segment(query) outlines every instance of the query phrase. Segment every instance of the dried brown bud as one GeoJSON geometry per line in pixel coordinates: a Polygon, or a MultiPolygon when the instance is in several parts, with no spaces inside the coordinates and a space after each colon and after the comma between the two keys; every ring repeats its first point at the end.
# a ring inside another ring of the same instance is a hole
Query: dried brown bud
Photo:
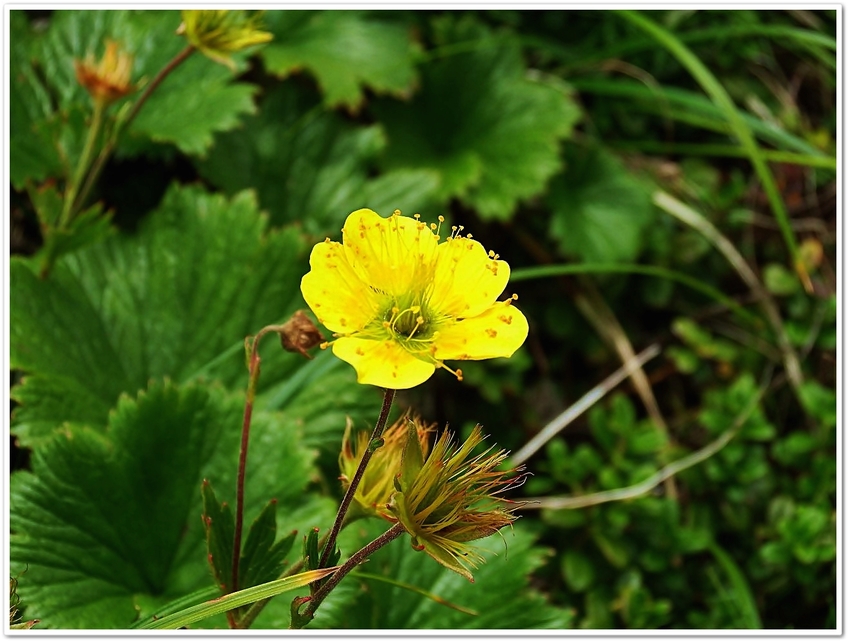
{"type": "Polygon", "coordinates": [[[132,56],[121,49],[117,42],[109,40],[106,44],[104,56],[98,64],[90,54],[85,61],[74,60],[74,64],[77,80],[95,99],[107,105],[125,96],[135,90],[135,86],[130,82],[133,60],[132,56]]]}
{"type": "Polygon", "coordinates": [[[286,351],[299,353],[309,359],[313,359],[306,351],[323,343],[324,338],[319,330],[302,309],[295,312],[289,320],[283,325],[279,331],[282,346],[286,351]]]}

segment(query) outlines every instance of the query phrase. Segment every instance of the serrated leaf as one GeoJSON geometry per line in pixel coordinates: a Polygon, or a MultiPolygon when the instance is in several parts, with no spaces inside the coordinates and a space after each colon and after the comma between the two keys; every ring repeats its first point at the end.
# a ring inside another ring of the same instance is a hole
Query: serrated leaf
{"type": "Polygon", "coordinates": [[[558,242],[561,252],[588,262],[606,262],[629,261],[636,258],[643,246],[646,227],[651,223],[654,211],[649,190],[627,171],[616,158],[601,148],[582,148],[569,145],[565,151],[565,170],[552,183],[546,200],[553,211],[550,226],[550,236],[558,242]]]}
{"type": "Polygon", "coordinates": [[[218,187],[231,194],[249,187],[256,188],[262,207],[268,211],[274,224],[299,221],[308,232],[321,235],[337,232],[345,214],[365,205],[363,191],[367,181],[367,163],[383,145],[383,136],[379,126],[353,127],[334,114],[316,110],[315,99],[308,93],[289,82],[271,91],[264,100],[258,116],[246,119],[244,128],[236,132],[219,135],[208,157],[196,163],[201,175],[218,187]]]}
{"type": "Polygon", "coordinates": [[[41,125],[46,117],[51,112],[50,99],[44,86],[33,68],[31,50],[34,37],[24,10],[9,11],[10,27],[10,68],[9,89],[10,127],[9,131],[10,181],[15,188],[22,189],[28,180],[39,182],[50,176],[57,176],[63,169],[57,150],[41,125]]]}
{"type": "MultiPolygon", "coordinates": [[[[233,488],[243,400],[216,387],[155,382],[137,399],[123,398],[111,416],[107,432],[70,426],[33,452],[32,472],[18,472],[13,476],[11,494],[11,569],[28,571],[19,576],[19,594],[32,612],[48,627],[127,627],[136,618],[136,604],[162,604],[211,583],[204,541],[200,487],[201,479],[212,479],[220,489],[233,488]]],[[[280,430],[279,419],[262,413],[255,415],[252,431],[257,447],[249,451],[251,467],[246,483],[246,513],[258,512],[272,493],[286,510],[290,528],[327,518],[325,508],[316,516],[319,505],[303,491],[311,475],[313,455],[303,447],[300,433],[280,430]],[[297,515],[301,510],[311,511],[314,516],[297,515]]]]}
{"type": "Polygon", "coordinates": [[[256,113],[253,96],[258,88],[246,83],[230,83],[233,74],[226,67],[215,63],[199,55],[195,55],[174,71],[151,96],[129,129],[129,136],[145,136],[154,141],[173,143],[186,154],[204,155],[213,142],[213,133],[233,130],[241,124],[243,115],[256,113]]]}
{"type": "MultiPolygon", "coordinates": [[[[239,349],[246,336],[283,319],[302,303],[298,287],[304,245],[294,229],[265,233],[266,223],[250,193],[243,193],[228,201],[196,187],[173,188],[167,193],[159,209],[146,219],[137,236],[119,236],[58,261],[48,280],[39,279],[37,267],[20,258],[11,261],[11,365],[34,376],[54,378],[54,383],[28,379],[12,394],[23,403],[16,411],[16,434],[26,445],[36,441],[64,421],[102,421],[121,393],[141,390],[150,378],[167,375],[179,382],[200,375],[217,377],[229,384],[246,385],[247,373],[237,351],[206,368],[208,364],[239,349]],[[35,398],[25,388],[36,383],[52,392],[53,403],[45,406],[24,403],[35,398]],[[81,408],[73,399],[82,391],[92,405],[79,416],[61,412],[64,402],[72,412],[81,408]],[[58,380],[68,387],[63,396],[58,380]]],[[[278,350],[264,362],[264,383],[269,384],[305,361],[278,350]]]]}
{"type": "Polygon", "coordinates": [[[563,89],[527,75],[519,46],[506,38],[496,40],[490,32],[474,23],[465,22],[445,28],[445,45],[465,42],[464,52],[432,59],[422,67],[422,87],[410,103],[387,100],[376,101],[374,109],[386,129],[389,145],[383,158],[385,169],[414,168],[439,172],[441,183],[438,196],[442,201],[456,196],[465,204],[476,209],[483,218],[509,219],[519,201],[541,192],[547,181],[560,167],[559,142],[568,135],[580,112],[563,89]],[[471,42],[478,43],[472,51],[468,50],[471,42]]]}
{"type": "Polygon", "coordinates": [[[286,76],[305,68],[315,76],[324,96],[324,103],[330,106],[343,105],[355,109],[362,103],[364,89],[368,87],[376,92],[403,95],[410,91],[416,78],[413,57],[415,50],[406,26],[385,17],[379,12],[370,13],[359,11],[304,11],[289,10],[267,12],[265,18],[267,26],[275,36],[273,42],[262,50],[261,55],[268,71],[279,76],[286,76]]]}
{"type": "Polygon", "coordinates": [[[208,480],[204,480],[201,487],[203,512],[202,517],[206,537],[208,562],[212,570],[217,584],[224,594],[233,591],[231,572],[232,572],[233,546],[235,527],[235,518],[229,505],[218,501],[211,485],[208,480]]]}
{"type": "Polygon", "coordinates": [[[274,580],[284,571],[284,559],[290,551],[296,539],[296,532],[291,532],[276,542],[277,534],[277,525],[276,514],[277,504],[276,500],[271,500],[251,525],[242,549],[239,568],[240,588],[247,588],[274,580]]]}
{"type": "MultiPolygon", "coordinates": [[[[68,122],[67,115],[75,111],[92,114],[92,100],[75,76],[73,61],[85,59],[88,54],[99,60],[107,39],[116,40],[122,48],[133,56],[132,82],[141,85],[151,82],[158,72],[186,46],[185,40],[174,33],[181,20],[177,11],[67,10],[52,12],[46,31],[32,38],[28,60],[20,61],[25,52],[15,53],[13,65],[20,70],[15,79],[19,84],[13,92],[26,108],[14,110],[17,118],[30,114],[29,130],[40,132],[45,123],[52,123],[52,143],[72,129],[73,138],[80,139],[85,126],[68,122]],[[44,85],[39,88],[36,81],[36,69],[44,85]],[[38,99],[33,93],[50,97],[38,99]]],[[[186,153],[201,154],[212,144],[212,133],[238,126],[240,115],[254,112],[252,97],[255,87],[244,83],[232,83],[235,72],[195,54],[172,71],[151,95],[126,134],[136,141],[118,146],[125,153],[138,153],[146,148],[142,141],[163,141],[173,143],[186,153]]],[[[60,172],[55,163],[34,159],[22,149],[20,155],[22,166],[14,175],[19,183],[25,177],[40,179],[60,172]]],[[[66,160],[63,171],[75,167],[79,149],[64,149],[66,160]]],[[[118,101],[112,109],[117,111],[125,104],[136,100],[141,93],[137,91],[118,101]]]]}

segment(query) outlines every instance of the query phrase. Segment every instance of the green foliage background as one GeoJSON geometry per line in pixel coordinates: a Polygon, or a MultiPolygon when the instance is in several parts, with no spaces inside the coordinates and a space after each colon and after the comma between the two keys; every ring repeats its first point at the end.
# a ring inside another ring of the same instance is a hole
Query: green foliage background
{"type": "MultiPolygon", "coordinates": [[[[209,478],[221,500],[232,501],[245,377],[243,339],[305,307],[298,288],[312,243],[338,235],[346,214],[362,206],[461,225],[512,265],[517,303],[532,323],[528,342],[513,359],[464,364],[463,384],[444,372],[401,396],[398,404],[464,433],[479,422],[500,446],[517,451],[549,421],[619,367],[628,354],[658,342],[663,353],[548,443],[526,463],[533,476],[514,497],[543,499],[525,510],[514,531],[484,542],[489,559],[471,585],[398,540],[334,591],[311,628],[834,628],[836,623],[836,303],[835,246],[836,20],[835,11],[268,11],[262,18],[274,41],[235,56],[235,71],[195,54],[168,76],[127,131],[91,197],[94,204],[65,237],[50,240],[60,257],[48,275],[40,274],[43,224],[57,219],[64,185],[81,155],[92,103],[73,75],[73,60],[102,54],[105,38],[116,39],[135,56],[133,79],[144,86],[183,46],[178,11],[12,11],[10,19],[11,337],[12,400],[11,567],[24,617],[51,628],[126,628],[170,601],[213,584],[203,539],[201,481],[209,478]],[[557,509],[557,499],[628,487],[732,432],[720,450],[637,499],[557,509]],[[707,224],[754,270],[755,284],[748,282],[705,232],[707,224]],[[434,602],[388,579],[412,585],[477,615],[434,602]],[[806,291],[794,271],[794,253],[807,267],[813,287],[806,291]],[[522,273],[537,266],[567,266],[558,277],[522,273]],[[696,214],[701,230],[672,215],[678,205],[696,214]],[[788,369],[788,354],[802,365],[799,380],[788,369]]],[[[265,344],[248,472],[247,522],[276,497],[278,533],[329,527],[339,495],[336,461],[346,415],[361,429],[375,421],[381,392],[355,383],[353,370],[326,352],[309,361],[265,344]]],[[[257,627],[288,627],[289,600],[276,598],[257,621],[257,627]]],[[[365,543],[380,525],[357,523],[343,533],[345,555],[365,543]]],[[[226,627],[223,616],[201,625],[226,627]]]]}

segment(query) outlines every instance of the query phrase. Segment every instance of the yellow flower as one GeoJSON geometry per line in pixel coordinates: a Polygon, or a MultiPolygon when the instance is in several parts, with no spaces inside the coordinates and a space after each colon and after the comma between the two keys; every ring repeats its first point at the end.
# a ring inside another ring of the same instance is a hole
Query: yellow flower
{"type": "Polygon", "coordinates": [[[310,256],[311,271],[302,278],[301,289],[306,301],[321,323],[334,332],[333,352],[356,369],[358,382],[393,389],[411,388],[427,380],[439,366],[462,378],[461,371],[448,368],[443,360],[476,360],[511,356],[528,336],[527,318],[512,304],[516,296],[496,301],[506,286],[511,272],[507,263],[453,226],[451,235],[440,243],[439,226],[422,224],[417,217],[403,217],[399,211],[384,219],[370,209],[361,209],[349,215],[343,227],[343,243],[326,240],[315,245],[310,256]]]}
{"type": "Polygon", "coordinates": [[[107,105],[112,103],[133,91],[136,87],[130,83],[133,60],[133,56],[120,49],[117,42],[108,39],[104,54],[99,64],[95,62],[93,57],[90,53],[84,61],[75,60],[74,64],[77,80],[93,97],[97,101],[107,105]]]}
{"type": "Polygon", "coordinates": [[[213,60],[235,70],[235,64],[229,55],[250,46],[267,42],[273,39],[272,33],[259,30],[259,13],[248,12],[239,10],[183,10],[181,14],[183,20],[177,31],[178,34],[184,34],[191,45],[213,60]]]}
{"type": "MultiPolygon", "coordinates": [[[[394,482],[395,477],[401,470],[402,454],[408,438],[408,427],[412,426],[418,438],[423,453],[428,453],[428,437],[436,425],[425,425],[419,416],[401,418],[383,432],[383,444],[373,453],[354,496],[354,501],[364,514],[395,520],[386,507],[395,491],[394,482]]],[[[351,424],[348,420],[343,440],[343,444],[339,459],[339,463],[343,488],[347,489],[369,444],[370,433],[365,431],[359,432],[354,442],[351,438],[351,424]]]]}
{"type": "Polygon", "coordinates": [[[451,447],[452,434],[444,432],[427,458],[414,437],[410,435],[406,444],[400,473],[397,477],[396,492],[387,508],[411,536],[413,548],[426,552],[439,563],[473,581],[469,568],[475,568],[485,560],[468,542],[494,534],[517,519],[512,512],[520,505],[500,499],[497,495],[521,484],[525,477],[514,471],[504,472],[496,470],[508,454],[502,450],[491,454],[490,449],[476,456],[471,454],[483,440],[480,426],[476,426],[467,440],[453,451],[451,447]]]}

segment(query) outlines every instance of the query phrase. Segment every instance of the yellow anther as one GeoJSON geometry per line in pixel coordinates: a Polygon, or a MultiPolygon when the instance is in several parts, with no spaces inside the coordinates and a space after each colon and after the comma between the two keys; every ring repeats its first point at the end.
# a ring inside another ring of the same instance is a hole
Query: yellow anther
{"type": "Polygon", "coordinates": [[[402,212],[398,209],[395,209],[392,214],[397,217],[400,216],[401,216],[402,212]]]}
{"type": "Polygon", "coordinates": [[[418,213],[416,213],[412,216],[418,221],[420,219],[421,215],[418,213]]]}
{"type": "Polygon", "coordinates": [[[438,216],[438,220],[441,224],[442,223],[445,221],[445,218],[441,215],[438,216]]]}
{"type": "Polygon", "coordinates": [[[430,226],[429,226],[432,231],[436,231],[437,229],[437,225],[433,223],[431,223],[430,226]]]}

